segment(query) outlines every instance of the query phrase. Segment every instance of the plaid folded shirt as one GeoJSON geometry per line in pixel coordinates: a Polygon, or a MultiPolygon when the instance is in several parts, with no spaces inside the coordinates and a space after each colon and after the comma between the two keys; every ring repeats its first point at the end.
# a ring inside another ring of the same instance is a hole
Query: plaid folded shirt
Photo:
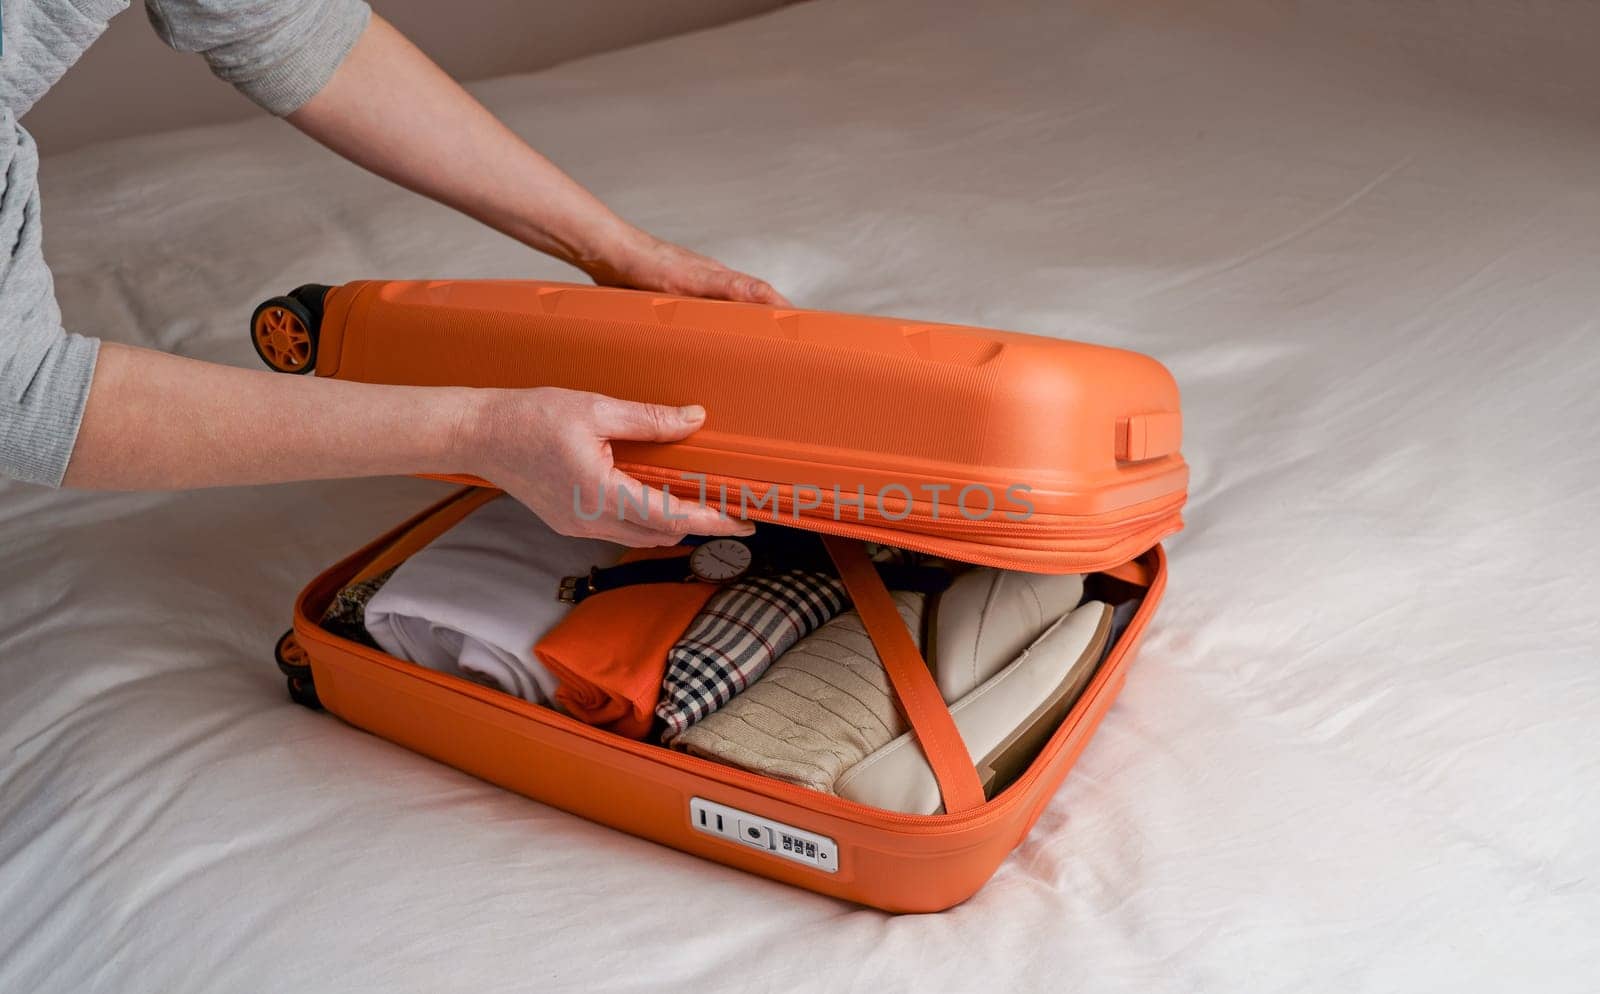
{"type": "Polygon", "coordinates": [[[792,644],[846,609],[850,600],[839,578],[820,572],[791,571],[786,573],[746,577],[716,592],[669,653],[662,695],[655,714],[666,725],[661,740],[668,742],[696,722],[720,708],[760,676],[792,644]]]}

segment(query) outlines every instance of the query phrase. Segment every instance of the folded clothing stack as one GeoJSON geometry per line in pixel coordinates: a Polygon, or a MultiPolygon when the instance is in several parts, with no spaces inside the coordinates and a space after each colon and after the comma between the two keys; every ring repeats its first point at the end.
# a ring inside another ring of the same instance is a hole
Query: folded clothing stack
{"type": "MultiPolygon", "coordinates": [[[[936,783],[897,706],[891,685],[857,614],[853,610],[830,621],[778,658],[764,677],[719,710],[670,739],[670,745],[690,753],[881,808],[931,814],[941,805],[936,783]]],[[[1052,705],[1077,699],[1069,677],[1093,672],[1102,643],[1076,644],[1089,617],[1097,620],[1110,609],[1096,601],[1080,607],[1084,580],[1078,575],[1053,576],[974,568],[958,576],[947,591],[937,595],[926,625],[922,596],[902,591],[893,595],[902,618],[919,642],[965,741],[993,790],[1008,782],[1014,761],[1029,743],[1011,740],[1031,729],[1054,729],[1052,705]],[[1066,618],[1081,612],[1087,620],[1064,626],[1066,618]]]]}
{"type": "Polygon", "coordinates": [[[509,497],[499,497],[483,505],[399,566],[366,601],[363,622],[370,637],[385,652],[429,668],[456,674],[532,702],[545,703],[555,695],[558,682],[533,653],[533,646],[568,613],[569,607],[554,596],[562,576],[585,572],[593,565],[614,563],[624,548],[600,540],[571,538],[554,532],[527,508],[509,497]]]}
{"type": "Polygon", "coordinates": [[[560,683],[554,698],[556,705],[577,719],[632,739],[645,739],[652,732],[666,674],[668,658],[683,632],[694,622],[719,588],[703,583],[658,583],[616,588],[587,597],[534,646],[537,658],[560,683]]]}
{"type": "MultiPolygon", "coordinates": [[[[602,590],[571,606],[555,598],[561,579],[630,558],[680,554],[666,550],[628,551],[605,542],[559,536],[510,497],[487,503],[397,567],[353,582],[336,596],[323,618],[327,628],[423,666],[454,673],[536,703],[548,703],[582,721],[634,739],[653,737],[686,752],[884,809],[931,815],[941,804],[937,783],[905,720],[875,650],[839,579],[812,566],[751,575],[723,586],[697,582],[647,583],[602,590]]],[[[1020,774],[1067,713],[1138,603],[1084,602],[1084,577],[969,568],[936,593],[893,591],[898,613],[919,645],[990,796],[1020,774]]]]}
{"type": "Polygon", "coordinates": [[[770,575],[749,576],[719,588],[668,652],[667,667],[657,714],[664,724],[663,739],[670,739],[731,701],[753,684],[798,641],[845,609],[849,597],[838,577],[804,570],[792,570],[770,575]]]}
{"type": "MultiPolygon", "coordinates": [[[[669,739],[669,745],[687,752],[831,794],[838,777],[878,748],[908,730],[887,676],[858,613],[852,610],[829,621],[781,655],[761,679],[717,711],[669,739]]],[[[897,591],[892,593],[901,619],[920,644],[925,594],[897,591]]]]}

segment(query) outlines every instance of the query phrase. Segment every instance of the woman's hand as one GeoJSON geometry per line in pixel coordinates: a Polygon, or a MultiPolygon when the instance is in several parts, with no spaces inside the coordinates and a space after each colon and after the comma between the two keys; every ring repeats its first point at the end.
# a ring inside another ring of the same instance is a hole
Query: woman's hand
{"type": "Polygon", "coordinates": [[[600,285],[785,306],[789,303],[766,282],[651,235],[622,220],[601,201],[507,128],[384,20],[377,15],[325,87],[287,120],[346,158],[382,176],[475,217],[528,246],[579,267],[600,285]]]}
{"type": "Polygon", "coordinates": [[[669,497],[616,470],[610,440],[675,441],[703,425],[704,410],[632,403],[595,394],[552,388],[490,390],[382,385],[313,377],[287,376],[207,363],[107,342],[103,345],[65,483],[72,487],[106,489],[169,489],[409,473],[478,475],[503,488],[563,534],[602,538],[635,547],[674,544],[687,534],[749,534],[754,526],[722,515],[717,509],[669,497]],[[594,513],[604,492],[603,514],[594,513]]]}
{"type": "Polygon", "coordinates": [[[598,258],[578,260],[577,264],[599,285],[619,287],[723,300],[790,306],[789,301],[764,280],[726,267],[717,261],[675,244],[657,238],[637,228],[631,228],[614,243],[601,250],[598,258]]]}
{"type": "Polygon", "coordinates": [[[640,482],[615,468],[611,439],[672,442],[694,433],[705,422],[704,408],[634,403],[591,393],[554,388],[476,391],[475,408],[465,417],[457,450],[470,459],[469,468],[532,509],[556,531],[567,535],[598,538],[633,547],[673,545],[689,534],[744,535],[753,532],[753,525],[722,515],[717,509],[683,500],[640,482]]]}

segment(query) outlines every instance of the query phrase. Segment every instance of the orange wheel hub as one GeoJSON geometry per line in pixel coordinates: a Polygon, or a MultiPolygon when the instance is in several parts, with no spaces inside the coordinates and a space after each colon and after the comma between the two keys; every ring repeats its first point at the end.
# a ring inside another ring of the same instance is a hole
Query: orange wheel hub
{"type": "Polygon", "coordinates": [[[306,368],[312,353],[312,340],[310,332],[299,316],[281,306],[268,306],[257,316],[254,333],[259,352],[276,368],[288,372],[299,372],[306,368]]]}
{"type": "Polygon", "coordinates": [[[309,666],[309,659],[304,649],[299,645],[298,641],[292,638],[288,638],[283,641],[280,652],[283,661],[292,666],[309,666]]]}

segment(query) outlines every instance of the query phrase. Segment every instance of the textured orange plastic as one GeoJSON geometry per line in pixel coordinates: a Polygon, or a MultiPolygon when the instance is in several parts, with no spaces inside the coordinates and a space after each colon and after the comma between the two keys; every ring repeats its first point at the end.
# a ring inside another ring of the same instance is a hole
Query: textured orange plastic
{"type": "MultiPolygon", "coordinates": [[[[837,536],[873,539],[983,565],[1048,572],[1107,571],[1148,591],[1131,625],[1026,772],[993,799],[982,799],[949,713],[912,671],[924,665],[912,644],[878,645],[906,714],[936,773],[948,811],[925,817],[875,809],[591,727],[553,710],[391,657],[331,634],[314,620],[348,580],[409,555],[455,523],[486,491],[470,490],[441,502],[320,575],[300,594],[293,622],[323,705],[350,723],[522,794],[630,833],[778,880],[891,911],[936,911],[974,894],[1026,834],[1110,708],[1166,584],[1166,561],[1158,541],[1180,527],[1186,482],[1177,387],[1161,364],[1135,353],[1049,338],[923,322],[746,305],[554,283],[457,281],[365,282],[329,291],[319,332],[317,374],[371,382],[492,387],[561,386],[646,402],[705,405],[708,425],[683,443],[615,445],[619,466],[637,477],[693,497],[700,481],[713,501],[726,492],[733,513],[743,489],[763,500],[746,514],[837,536]],[[832,838],[838,846],[837,872],[827,873],[693,829],[688,812],[695,796],[832,838]],[[994,498],[992,510],[960,499],[964,491],[994,498]]],[[[878,628],[904,633],[891,611],[878,628]]]]}
{"type": "Polygon", "coordinates": [[[356,726],[515,792],[634,835],[789,884],[893,912],[931,912],[951,907],[975,893],[1025,837],[1112,705],[1165,587],[1167,562],[1159,546],[1139,558],[1139,575],[1150,577],[1146,596],[1126,632],[1026,772],[992,799],[966,811],[923,816],[884,811],[596,729],[552,710],[361,646],[322,629],[315,621],[338,590],[378,555],[414,552],[448,528],[457,494],[403,524],[318,576],[297,598],[293,629],[310,657],[316,694],[330,711],[356,726]],[[838,871],[830,874],[694,830],[688,812],[695,796],[830,837],[838,845],[838,871]]]}
{"type": "Polygon", "coordinates": [[[1089,571],[1126,562],[1179,528],[1187,479],[1177,390],[1171,375],[1154,359],[1128,351],[1025,334],[915,321],[701,300],[614,289],[527,281],[364,281],[333,288],[325,300],[316,373],[367,382],[495,387],[560,386],[645,402],[705,405],[706,427],[679,444],[618,443],[615,456],[624,471],[683,495],[725,499],[735,514],[746,491],[745,513],[838,534],[881,540],[982,564],[1051,572],[1089,571]]]}

